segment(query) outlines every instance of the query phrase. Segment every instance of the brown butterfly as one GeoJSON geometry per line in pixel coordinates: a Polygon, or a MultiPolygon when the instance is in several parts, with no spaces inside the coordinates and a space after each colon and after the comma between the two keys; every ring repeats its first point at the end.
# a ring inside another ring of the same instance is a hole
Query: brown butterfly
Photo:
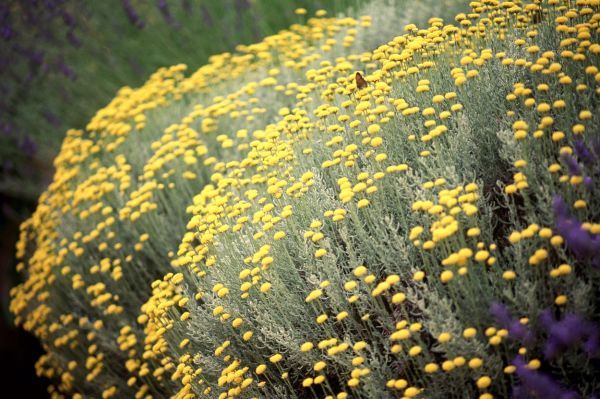
{"type": "Polygon", "coordinates": [[[358,89],[362,89],[364,88],[368,85],[366,81],[360,72],[356,72],[355,77],[356,85],[358,89]]]}

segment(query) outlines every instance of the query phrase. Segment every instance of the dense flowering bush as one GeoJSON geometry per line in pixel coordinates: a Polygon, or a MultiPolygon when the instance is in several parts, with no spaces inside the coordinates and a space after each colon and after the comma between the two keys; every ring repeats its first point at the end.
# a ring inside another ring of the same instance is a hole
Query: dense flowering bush
{"type": "Polygon", "coordinates": [[[377,37],[377,25],[371,17],[337,19],[317,16],[254,45],[239,46],[236,53],[213,56],[208,64],[186,78],[183,64],[159,70],[139,89],[125,88],[81,130],[69,130],[56,164],[56,175],[31,219],[23,224],[18,251],[25,283],[13,289],[12,309],[19,324],[39,337],[47,351],[37,365],[39,374],[53,379],[52,397],[218,398],[249,397],[286,398],[451,398],[455,397],[578,398],[600,393],[600,262],[600,180],[598,0],[496,1],[471,2],[469,12],[457,15],[452,25],[432,17],[427,28],[405,25],[395,37],[378,37],[380,46],[369,52],[360,37],[377,37]]]}

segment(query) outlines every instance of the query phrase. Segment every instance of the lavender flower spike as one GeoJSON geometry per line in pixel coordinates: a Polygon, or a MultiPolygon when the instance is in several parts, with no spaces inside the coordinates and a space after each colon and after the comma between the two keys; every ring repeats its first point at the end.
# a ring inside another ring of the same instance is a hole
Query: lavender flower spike
{"type": "Polygon", "coordinates": [[[534,370],[527,367],[527,364],[521,356],[517,356],[513,362],[516,367],[516,374],[519,378],[521,384],[513,388],[512,397],[515,399],[544,399],[548,398],[565,399],[579,399],[580,395],[576,392],[568,390],[563,387],[549,376],[540,372],[534,370]]]}
{"type": "Polygon", "coordinates": [[[525,344],[529,344],[533,338],[532,334],[526,326],[521,323],[518,319],[511,316],[509,311],[505,304],[494,302],[490,307],[490,311],[496,322],[498,324],[508,331],[510,337],[519,341],[525,344]]]}
{"type": "Polygon", "coordinates": [[[565,315],[562,320],[555,319],[550,310],[545,310],[540,317],[540,322],[548,332],[548,339],[544,348],[544,354],[547,359],[552,359],[571,348],[576,347],[581,347],[591,358],[600,356],[600,330],[597,326],[578,315],[570,313],[565,315]]]}

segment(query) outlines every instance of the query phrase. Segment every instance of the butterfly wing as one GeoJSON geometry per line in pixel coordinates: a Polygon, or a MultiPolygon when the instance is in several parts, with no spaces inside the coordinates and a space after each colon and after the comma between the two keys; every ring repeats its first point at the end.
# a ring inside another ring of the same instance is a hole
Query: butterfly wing
{"type": "Polygon", "coordinates": [[[359,73],[361,72],[356,72],[355,77],[356,85],[358,89],[362,89],[366,87],[367,85],[367,83],[363,76],[359,73]]]}

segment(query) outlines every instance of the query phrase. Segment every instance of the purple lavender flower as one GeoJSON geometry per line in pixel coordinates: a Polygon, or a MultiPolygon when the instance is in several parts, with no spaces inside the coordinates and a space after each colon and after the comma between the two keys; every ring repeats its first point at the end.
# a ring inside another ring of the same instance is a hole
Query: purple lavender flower
{"type": "Polygon", "coordinates": [[[157,6],[163,18],[169,25],[176,26],[177,24],[173,17],[172,17],[168,4],[166,0],[157,0],[157,6]]]}
{"type": "Polygon", "coordinates": [[[548,398],[563,399],[579,399],[580,395],[576,392],[565,388],[549,376],[543,373],[528,368],[526,363],[522,356],[517,356],[513,362],[513,365],[516,366],[516,373],[521,384],[513,387],[512,397],[515,399],[544,399],[548,398]]]}
{"type": "Polygon", "coordinates": [[[57,62],[56,66],[57,70],[61,72],[64,76],[72,80],[75,80],[77,76],[75,72],[65,61],[61,59],[57,62]]]}
{"type": "Polygon", "coordinates": [[[586,334],[587,326],[580,317],[569,313],[565,318],[559,321],[555,319],[550,310],[545,310],[540,316],[540,321],[548,333],[548,339],[544,348],[544,356],[548,359],[553,359],[560,354],[572,347],[580,344],[586,334]]]}
{"type": "Polygon", "coordinates": [[[66,35],[68,41],[71,45],[75,47],[79,47],[81,45],[81,41],[78,36],[76,36],[73,29],[72,29],[68,31],[66,35]]]}
{"type": "Polygon", "coordinates": [[[14,31],[10,25],[6,24],[0,26],[0,35],[3,39],[8,40],[12,38],[15,34],[14,31]]]}
{"type": "Polygon", "coordinates": [[[578,140],[574,142],[575,156],[565,154],[560,157],[566,165],[571,176],[582,176],[586,174],[589,175],[584,177],[584,187],[590,190],[593,189],[594,181],[592,176],[598,173],[600,170],[594,168],[598,163],[598,156],[593,153],[599,151],[600,147],[598,140],[594,144],[595,146],[593,151],[589,149],[583,141],[584,140],[578,140]],[[583,166],[585,166],[585,173],[583,166]]]}
{"type": "Polygon", "coordinates": [[[597,160],[596,158],[581,139],[574,142],[575,154],[576,152],[577,156],[582,162],[588,166],[591,166],[595,164],[597,160]]]}
{"type": "Polygon", "coordinates": [[[138,28],[143,28],[145,24],[133,6],[130,0],[122,0],[122,5],[127,16],[131,24],[138,28]]]}
{"type": "Polygon", "coordinates": [[[490,312],[494,318],[497,324],[508,331],[510,337],[519,341],[525,344],[531,343],[533,336],[530,330],[516,318],[512,317],[506,305],[494,302],[490,307],[490,312]]]}
{"type": "Polygon", "coordinates": [[[46,121],[48,121],[52,126],[56,128],[60,127],[61,123],[61,121],[59,117],[55,114],[49,110],[43,110],[42,115],[46,121]]]}
{"type": "Polygon", "coordinates": [[[550,310],[545,310],[540,317],[540,321],[548,333],[548,339],[544,348],[544,354],[546,358],[552,359],[571,348],[580,347],[591,357],[598,357],[600,354],[600,328],[591,322],[585,320],[580,316],[572,313],[566,314],[562,320],[557,320],[552,314],[550,310]]]}
{"type": "Polygon", "coordinates": [[[582,223],[575,218],[571,216],[565,202],[559,195],[554,197],[553,204],[555,219],[555,226],[556,230],[564,239],[567,247],[574,253],[577,258],[590,261],[595,268],[600,268],[600,236],[591,233],[582,228],[582,223]]]}
{"type": "Polygon", "coordinates": [[[560,158],[566,163],[568,169],[571,176],[579,176],[582,174],[582,170],[579,164],[575,158],[570,155],[564,155],[560,158]]]}
{"type": "Polygon", "coordinates": [[[73,27],[76,25],[76,21],[75,19],[68,11],[64,10],[63,9],[62,14],[63,21],[67,26],[72,27],[73,27]]]}
{"type": "Polygon", "coordinates": [[[12,38],[15,34],[10,22],[10,8],[6,5],[0,5],[0,35],[3,39],[8,40],[12,38]]]}

